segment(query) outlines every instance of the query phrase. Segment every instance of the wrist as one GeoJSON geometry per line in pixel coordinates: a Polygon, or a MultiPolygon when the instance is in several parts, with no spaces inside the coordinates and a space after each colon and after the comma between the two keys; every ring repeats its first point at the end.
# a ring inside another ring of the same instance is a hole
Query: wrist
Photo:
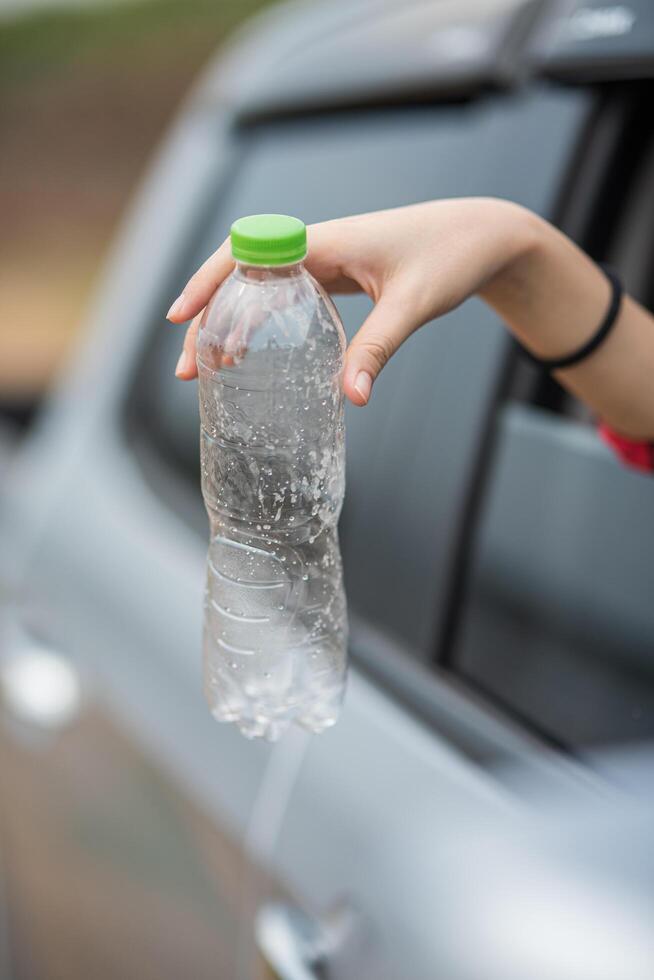
{"type": "Polygon", "coordinates": [[[537,279],[547,247],[548,234],[554,230],[546,221],[522,206],[509,201],[496,200],[494,213],[490,216],[496,242],[496,264],[478,292],[479,297],[496,307],[513,302],[528,291],[531,283],[537,279]]]}
{"type": "Polygon", "coordinates": [[[590,258],[552,225],[525,209],[517,208],[512,220],[511,233],[515,240],[506,260],[480,294],[499,314],[519,341],[532,353],[542,359],[565,357],[585,343],[592,334],[605,311],[610,291],[605,275],[590,258]]]}

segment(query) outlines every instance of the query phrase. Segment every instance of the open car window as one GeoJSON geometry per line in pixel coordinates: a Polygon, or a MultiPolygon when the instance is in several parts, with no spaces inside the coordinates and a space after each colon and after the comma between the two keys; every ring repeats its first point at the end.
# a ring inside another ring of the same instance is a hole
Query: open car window
{"type": "MultiPolygon", "coordinates": [[[[447,600],[463,501],[485,439],[488,421],[496,406],[496,393],[509,351],[505,331],[481,302],[473,301],[435,325],[426,327],[408,342],[384,371],[366,410],[347,409],[347,489],[341,531],[349,604],[353,615],[383,631],[401,651],[431,664],[447,600]]],[[[255,125],[236,131],[237,161],[230,178],[207,204],[206,227],[199,229],[186,269],[180,269],[179,285],[225,236],[232,220],[242,214],[269,211],[297,214],[308,222],[443,196],[494,195],[513,199],[551,216],[557,192],[593,99],[587,93],[549,89],[490,96],[465,104],[334,113],[255,125]]],[[[197,392],[194,384],[182,384],[172,377],[182,337],[177,329],[157,327],[135,378],[127,425],[135,445],[159,467],[151,483],[160,494],[169,474],[182,486],[175,499],[179,513],[203,531],[205,525],[199,489],[197,392]]],[[[352,336],[370,308],[367,299],[348,297],[338,301],[348,335],[352,336]]]]}

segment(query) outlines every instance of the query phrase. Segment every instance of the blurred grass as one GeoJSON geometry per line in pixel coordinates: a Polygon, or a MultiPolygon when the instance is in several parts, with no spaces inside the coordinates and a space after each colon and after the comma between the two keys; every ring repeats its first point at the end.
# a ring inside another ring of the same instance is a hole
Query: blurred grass
{"type": "Polygon", "coordinates": [[[207,53],[237,25],[266,4],[266,0],[141,0],[130,3],[113,3],[85,8],[51,9],[26,15],[4,24],[0,33],[0,85],[56,70],[84,66],[94,69],[108,63],[113,65],[117,51],[128,58],[145,52],[165,59],[172,55],[185,59],[205,48],[207,53]]]}
{"type": "Polygon", "coordinates": [[[176,108],[203,64],[241,22],[267,5],[266,0],[125,0],[86,8],[50,9],[3,23],[0,34],[0,211],[3,216],[0,253],[0,402],[6,406],[29,404],[46,386],[73,341],[97,271],[130,192],[176,108]]]}

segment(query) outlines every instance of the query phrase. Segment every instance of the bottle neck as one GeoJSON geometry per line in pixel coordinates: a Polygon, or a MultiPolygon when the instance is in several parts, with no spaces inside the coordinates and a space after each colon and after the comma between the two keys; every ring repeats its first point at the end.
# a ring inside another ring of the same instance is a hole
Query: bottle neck
{"type": "Polygon", "coordinates": [[[242,262],[237,262],[236,265],[235,275],[242,280],[250,282],[266,282],[272,280],[300,278],[305,272],[303,262],[299,262],[288,265],[265,266],[261,265],[254,265],[242,262]]]}

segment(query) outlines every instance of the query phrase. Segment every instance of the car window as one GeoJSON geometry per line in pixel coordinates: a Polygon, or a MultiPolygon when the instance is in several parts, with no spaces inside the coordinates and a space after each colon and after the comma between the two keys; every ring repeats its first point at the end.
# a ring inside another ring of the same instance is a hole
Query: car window
{"type": "MultiPolygon", "coordinates": [[[[463,501],[484,436],[508,350],[504,332],[488,310],[475,300],[434,327],[426,327],[398,353],[376,384],[375,396],[366,410],[347,409],[347,489],[341,529],[350,610],[419,658],[431,662],[447,592],[463,501]]],[[[514,199],[550,215],[560,181],[590,105],[586,93],[548,89],[522,94],[495,96],[464,105],[330,114],[258,125],[238,133],[240,163],[229,181],[206,206],[211,217],[191,251],[188,267],[180,270],[179,283],[223,239],[233,218],[262,210],[293,213],[310,222],[350,213],[410,203],[438,196],[495,195],[514,199]]],[[[158,328],[136,374],[129,426],[141,432],[141,443],[188,483],[189,512],[202,515],[198,473],[198,426],[196,385],[176,383],[172,374],[181,339],[178,331],[158,328]]],[[[370,308],[367,301],[349,297],[338,302],[350,337],[370,308]]]]}
{"type": "Polygon", "coordinates": [[[558,742],[575,747],[654,735],[654,604],[651,597],[654,578],[654,479],[624,468],[599,441],[592,429],[544,412],[515,405],[505,409],[499,428],[498,448],[482,518],[454,662],[455,670],[558,742]]]}
{"type": "MultiPolygon", "coordinates": [[[[575,748],[653,736],[654,728],[654,478],[623,467],[600,442],[591,426],[514,403],[504,408],[498,427],[497,449],[481,516],[453,665],[459,674],[556,741],[575,748]]],[[[642,132],[643,151],[616,225],[609,256],[630,290],[651,309],[654,232],[651,217],[654,194],[654,137],[642,132]]]]}

